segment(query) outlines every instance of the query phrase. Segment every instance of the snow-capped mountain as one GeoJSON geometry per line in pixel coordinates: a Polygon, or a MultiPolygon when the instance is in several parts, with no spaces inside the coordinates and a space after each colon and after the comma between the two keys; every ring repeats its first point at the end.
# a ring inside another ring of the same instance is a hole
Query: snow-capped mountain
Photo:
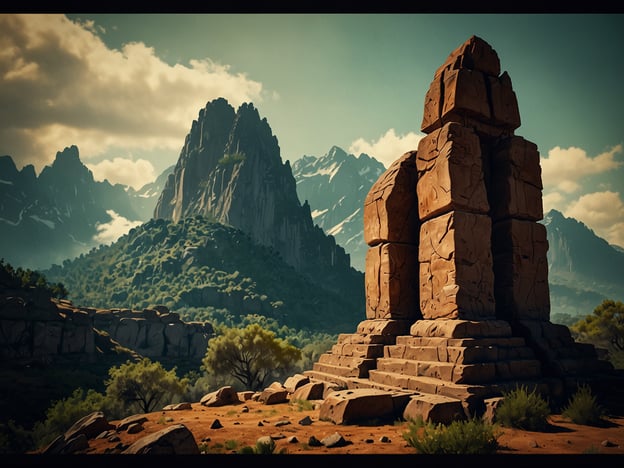
{"type": "Polygon", "coordinates": [[[314,222],[328,234],[333,235],[336,240],[351,256],[351,265],[360,271],[364,271],[367,247],[363,238],[363,206],[365,197],[373,184],[385,170],[384,164],[364,153],[357,157],[334,145],[324,156],[320,157],[306,155],[292,163],[292,171],[297,183],[297,195],[302,202],[308,200],[314,222]]]}

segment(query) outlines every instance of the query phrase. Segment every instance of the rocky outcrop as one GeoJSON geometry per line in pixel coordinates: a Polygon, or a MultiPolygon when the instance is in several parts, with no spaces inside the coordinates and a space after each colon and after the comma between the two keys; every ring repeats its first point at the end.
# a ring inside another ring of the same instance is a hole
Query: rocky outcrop
{"type": "Polygon", "coordinates": [[[248,234],[257,243],[271,248],[296,270],[335,290],[342,290],[346,279],[357,289],[362,275],[351,268],[349,256],[332,236],[327,236],[320,227],[314,225],[307,202],[301,205],[297,196],[296,184],[288,161],[282,162],[278,142],[265,118],[261,119],[257,110],[251,103],[242,104],[236,111],[223,97],[208,103],[193,123],[173,172],[168,179],[154,211],[154,217],[178,221],[183,218],[200,215],[237,228],[248,234]]]}
{"type": "Polygon", "coordinates": [[[31,293],[27,291],[5,289],[0,297],[0,361],[16,363],[36,361],[47,364],[63,358],[86,362],[94,362],[100,354],[108,352],[118,344],[142,356],[152,358],[179,358],[199,360],[205,355],[209,338],[213,335],[213,327],[207,322],[183,322],[177,313],[171,312],[166,307],[136,311],[128,309],[97,309],[75,306],[69,301],[52,299],[43,292],[34,289],[31,293]]]}

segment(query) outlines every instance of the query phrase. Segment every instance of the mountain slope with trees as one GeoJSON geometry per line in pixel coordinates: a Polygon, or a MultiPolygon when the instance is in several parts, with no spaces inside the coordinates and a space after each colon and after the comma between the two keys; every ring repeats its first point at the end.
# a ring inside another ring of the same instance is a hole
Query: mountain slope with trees
{"type": "Polygon", "coordinates": [[[194,215],[176,222],[161,219],[153,220],[133,229],[113,244],[92,249],[89,253],[43,271],[49,281],[63,283],[69,292],[68,298],[78,305],[93,307],[114,307],[139,309],[160,304],[180,313],[182,319],[187,321],[180,308],[226,309],[235,315],[258,314],[273,318],[285,326],[330,333],[352,331],[364,315],[363,284],[358,280],[347,286],[343,294],[334,293],[286,264],[272,249],[256,244],[245,232],[194,215]]]}

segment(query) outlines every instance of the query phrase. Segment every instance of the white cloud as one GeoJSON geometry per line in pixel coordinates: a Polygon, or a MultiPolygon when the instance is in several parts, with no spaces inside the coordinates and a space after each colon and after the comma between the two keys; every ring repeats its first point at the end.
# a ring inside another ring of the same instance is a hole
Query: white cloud
{"type": "Polygon", "coordinates": [[[116,241],[120,237],[125,234],[131,229],[141,224],[141,221],[132,221],[118,214],[113,210],[106,210],[107,214],[111,217],[111,221],[107,223],[99,223],[96,225],[97,233],[93,239],[101,244],[109,244],[116,241]]]}
{"type": "Polygon", "coordinates": [[[244,74],[231,72],[228,65],[218,64],[209,59],[193,60],[187,65],[180,64],[170,65],[160,59],[153,48],[139,42],[124,44],[120,50],[109,49],[97,34],[101,29],[91,22],[73,22],[63,15],[0,15],[0,139],[4,144],[0,151],[13,156],[19,166],[32,163],[39,169],[51,162],[56,152],[67,146],[78,145],[83,158],[97,157],[113,147],[144,150],[165,149],[178,152],[192,121],[209,100],[224,96],[235,108],[244,102],[259,102],[265,94],[270,100],[272,94],[262,89],[262,83],[251,80],[244,74]]]}
{"type": "Polygon", "coordinates": [[[610,243],[624,246],[624,203],[621,198],[619,193],[611,191],[597,192],[583,195],[577,200],[572,202],[564,212],[565,216],[574,218],[582,222],[593,229],[596,234],[606,240],[610,243]]]}
{"type": "Polygon", "coordinates": [[[419,141],[426,135],[409,132],[404,135],[397,135],[394,129],[391,128],[377,140],[372,142],[368,142],[362,138],[355,140],[350,146],[348,152],[355,155],[359,155],[361,153],[365,153],[375,158],[388,167],[398,158],[408,151],[417,150],[419,141]]]}
{"type": "Polygon", "coordinates": [[[602,153],[594,157],[589,157],[584,149],[575,147],[571,147],[564,149],[558,146],[550,150],[546,158],[542,157],[540,162],[542,170],[542,179],[545,190],[560,190],[566,193],[572,193],[578,190],[582,186],[577,182],[590,175],[600,174],[620,167],[623,163],[615,160],[615,155],[622,152],[623,148],[621,144],[615,146],[608,151],[602,153]]]}
{"type": "Polygon", "coordinates": [[[558,211],[562,212],[564,208],[564,197],[558,192],[554,192],[547,194],[543,195],[542,199],[543,205],[543,210],[545,214],[552,209],[558,210],[558,211]]]}
{"type": "Polygon", "coordinates": [[[144,159],[133,160],[117,157],[112,160],[104,160],[96,164],[85,164],[92,171],[95,180],[103,181],[105,179],[113,184],[118,183],[130,186],[137,190],[144,186],[146,183],[153,182],[157,176],[153,165],[148,161],[144,159]]]}

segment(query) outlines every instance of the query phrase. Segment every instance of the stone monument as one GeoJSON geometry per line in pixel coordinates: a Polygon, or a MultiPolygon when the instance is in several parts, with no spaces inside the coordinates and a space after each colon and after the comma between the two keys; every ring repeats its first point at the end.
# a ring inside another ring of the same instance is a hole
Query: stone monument
{"type": "Polygon", "coordinates": [[[546,227],[539,223],[543,216],[540,160],[538,146],[513,132],[521,125],[518,105],[509,74],[501,72],[498,54],[481,38],[473,36],[451,53],[436,71],[425,98],[421,130],[426,134],[415,151],[406,152],[385,171],[371,188],[364,203],[364,237],[368,247],[365,273],[366,317],[352,334],[340,334],[336,344],[318,359],[306,376],[348,389],[368,388],[393,392],[404,407],[403,416],[432,416],[438,408],[438,421],[483,414],[490,401],[523,384],[552,398],[561,398],[590,376],[613,370],[610,363],[598,359],[594,346],[575,342],[566,326],[550,323],[546,227]]]}

